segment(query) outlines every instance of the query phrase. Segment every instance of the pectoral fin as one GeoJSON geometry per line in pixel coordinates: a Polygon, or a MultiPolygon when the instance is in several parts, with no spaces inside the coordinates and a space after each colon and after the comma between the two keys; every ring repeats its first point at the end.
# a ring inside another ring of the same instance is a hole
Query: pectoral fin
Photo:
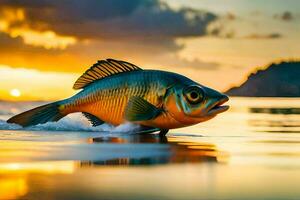
{"type": "Polygon", "coordinates": [[[83,112],[82,113],[88,120],[92,125],[93,126],[95,127],[96,126],[102,125],[104,122],[105,124],[105,122],[93,115],[89,113],[83,112]]]}
{"type": "Polygon", "coordinates": [[[129,121],[144,121],[153,119],[157,117],[163,110],[156,107],[147,101],[140,97],[134,96],[129,99],[127,106],[125,110],[125,119],[129,121]]]}

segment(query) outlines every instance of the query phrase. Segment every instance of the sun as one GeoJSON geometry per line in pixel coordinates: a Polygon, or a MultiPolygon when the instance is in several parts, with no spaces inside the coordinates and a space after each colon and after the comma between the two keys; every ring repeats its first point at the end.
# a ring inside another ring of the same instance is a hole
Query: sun
{"type": "Polygon", "coordinates": [[[19,89],[14,89],[10,90],[10,95],[14,97],[20,97],[21,95],[21,93],[19,89]]]}

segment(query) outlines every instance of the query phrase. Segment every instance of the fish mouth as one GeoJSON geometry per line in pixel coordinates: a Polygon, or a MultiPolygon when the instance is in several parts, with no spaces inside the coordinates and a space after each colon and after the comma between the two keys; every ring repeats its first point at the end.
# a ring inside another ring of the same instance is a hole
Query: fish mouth
{"type": "Polygon", "coordinates": [[[207,114],[210,115],[216,115],[220,113],[222,113],[228,110],[229,108],[229,106],[227,105],[222,105],[230,99],[226,96],[225,97],[221,99],[221,100],[217,102],[213,105],[212,106],[209,110],[207,114]]]}

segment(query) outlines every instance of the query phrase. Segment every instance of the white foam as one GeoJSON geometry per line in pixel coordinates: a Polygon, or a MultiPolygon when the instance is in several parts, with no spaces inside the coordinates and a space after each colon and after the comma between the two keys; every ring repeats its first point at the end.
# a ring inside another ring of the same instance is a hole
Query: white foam
{"type": "Polygon", "coordinates": [[[100,126],[94,127],[92,127],[88,121],[80,114],[72,114],[72,115],[65,117],[57,122],[49,122],[44,124],[40,124],[33,126],[24,128],[16,124],[12,124],[8,123],[4,120],[0,120],[0,130],[23,130],[44,131],[77,131],[98,132],[116,132],[120,133],[133,132],[139,129],[140,126],[135,124],[127,123],[120,125],[116,127],[113,126],[108,124],[104,124],[100,126]]]}
{"type": "Polygon", "coordinates": [[[14,124],[10,124],[8,123],[4,120],[0,120],[0,130],[18,130],[22,129],[22,127],[18,125],[14,124]]]}
{"type": "Polygon", "coordinates": [[[134,124],[128,122],[123,124],[122,124],[116,127],[113,127],[112,132],[127,133],[133,133],[137,131],[142,127],[138,126],[140,125],[134,124]]]}
{"type": "Polygon", "coordinates": [[[65,117],[57,122],[49,122],[44,124],[40,124],[35,126],[24,128],[16,124],[10,124],[5,121],[14,115],[19,113],[46,103],[47,102],[6,102],[0,101],[0,130],[23,130],[46,131],[77,131],[100,132],[111,132],[126,133],[130,132],[131,133],[139,129],[140,126],[128,123],[123,124],[119,126],[115,127],[111,125],[105,124],[93,128],[85,117],[83,117],[81,113],[71,114],[65,117]]]}

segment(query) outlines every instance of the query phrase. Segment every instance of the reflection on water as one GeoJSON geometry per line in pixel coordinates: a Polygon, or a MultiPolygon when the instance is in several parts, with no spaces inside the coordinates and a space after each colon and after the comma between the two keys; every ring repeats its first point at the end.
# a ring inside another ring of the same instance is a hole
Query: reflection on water
{"type": "MultiPolygon", "coordinates": [[[[14,136],[19,133],[17,130],[16,134],[7,135],[4,140],[0,140],[0,162],[10,162],[10,165],[12,169],[24,169],[34,167],[29,164],[25,165],[19,162],[26,163],[33,161],[39,162],[42,161],[68,160],[78,160],[83,161],[82,166],[91,163],[99,165],[145,165],[173,163],[196,162],[225,162],[228,158],[228,153],[218,150],[216,145],[206,142],[189,140],[186,136],[171,136],[167,137],[156,134],[124,134],[104,135],[95,137],[81,138],[73,138],[72,141],[60,141],[59,136],[56,140],[48,141],[49,134],[44,133],[44,140],[37,137],[32,137],[37,133],[21,134],[18,139],[14,136]],[[11,135],[15,140],[10,139],[11,135]]],[[[50,166],[49,170],[53,169],[50,166]]]]}
{"type": "Polygon", "coordinates": [[[33,173],[52,174],[60,174],[58,173],[65,174],[71,174],[75,171],[75,166],[73,161],[44,161],[42,162],[35,162],[5,163],[1,163],[0,166],[0,174],[4,174],[29,173],[33,173]]]}
{"type": "Polygon", "coordinates": [[[260,113],[277,114],[282,114],[286,115],[293,114],[300,114],[300,108],[281,108],[275,107],[277,108],[249,108],[250,112],[255,113],[260,113]]]}
{"type": "Polygon", "coordinates": [[[270,117],[267,117],[262,120],[262,119],[258,117],[257,119],[250,119],[248,120],[248,124],[252,127],[258,128],[257,129],[258,132],[275,133],[300,133],[300,121],[296,119],[288,119],[288,118],[284,116],[276,118],[271,118],[272,114],[270,117]]]}
{"type": "MultiPolygon", "coordinates": [[[[250,113],[254,113],[255,119],[254,117],[249,119],[248,122],[251,127],[259,127],[258,132],[275,133],[300,133],[300,119],[299,121],[300,108],[298,107],[278,107],[274,106],[276,107],[250,107],[249,110],[250,113]]],[[[300,100],[298,105],[299,107],[300,105],[300,100]]],[[[266,105],[264,106],[268,106],[270,105],[266,105]]]]}
{"type": "MultiPolygon", "coordinates": [[[[201,142],[185,142],[181,139],[174,137],[158,136],[160,135],[154,134],[140,135],[124,135],[116,137],[101,137],[89,138],[88,141],[90,143],[105,144],[105,143],[112,144],[130,144],[134,147],[135,144],[160,144],[168,147],[163,154],[158,154],[150,155],[143,157],[136,157],[135,158],[133,154],[132,157],[121,157],[112,159],[92,161],[85,161],[80,163],[82,167],[90,166],[103,165],[147,165],[160,164],[173,163],[196,162],[226,162],[228,159],[228,153],[219,151],[215,145],[209,143],[201,142]]],[[[152,151],[156,151],[153,148],[152,151]]]]}
{"type": "MultiPolygon", "coordinates": [[[[56,183],[60,180],[60,176],[65,176],[77,174],[83,169],[93,169],[93,171],[88,171],[88,177],[92,178],[94,172],[108,170],[100,167],[116,165],[120,166],[129,165],[139,166],[156,165],[160,165],[170,163],[227,163],[229,154],[223,151],[219,151],[216,145],[205,142],[192,142],[186,139],[185,136],[178,137],[170,136],[169,137],[152,134],[136,135],[123,135],[90,137],[76,142],[66,143],[62,148],[62,142],[53,140],[50,145],[48,141],[38,140],[29,141],[23,136],[27,134],[21,134],[24,140],[12,141],[6,140],[7,144],[0,140],[0,153],[8,155],[13,159],[10,163],[4,162],[0,163],[0,199],[15,199],[19,198],[23,199],[32,198],[31,194],[45,190],[53,189],[52,182],[56,183]],[[81,152],[85,149],[94,154],[103,154],[107,156],[90,156],[81,152]],[[62,158],[65,160],[72,159],[69,161],[44,161],[54,158],[62,158]],[[93,159],[87,161],[83,158],[87,158],[93,159]],[[24,153],[20,149],[26,150],[24,153]],[[53,180],[48,183],[48,179],[53,180]]],[[[80,190],[76,184],[80,183],[82,177],[77,175],[74,181],[70,176],[66,180],[72,181],[71,185],[66,184],[62,184],[60,188],[65,188],[67,191],[55,195],[61,196],[62,199],[73,195],[73,187],[80,190]]],[[[43,199],[57,199],[50,196],[43,199]]],[[[87,192],[89,190],[84,190],[83,193],[87,192]]],[[[89,187],[87,185],[80,187],[89,187]]]]}
{"type": "Polygon", "coordinates": [[[15,199],[25,195],[28,191],[28,187],[25,179],[17,176],[18,177],[1,177],[0,184],[0,199],[6,200],[15,199]]]}
{"type": "Polygon", "coordinates": [[[254,120],[249,120],[249,124],[252,126],[259,126],[276,127],[281,127],[285,128],[296,127],[300,127],[300,125],[299,121],[289,120],[281,120],[275,119],[265,120],[261,121],[263,120],[252,119],[254,120]]]}
{"type": "Polygon", "coordinates": [[[231,110],[211,121],[191,127],[172,131],[165,137],[153,134],[146,134],[140,135],[121,133],[80,132],[12,130],[0,130],[0,200],[22,199],[26,200],[79,199],[186,199],[300,199],[300,126],[299,99],[247,99],[231,98],[231,110]]]}

